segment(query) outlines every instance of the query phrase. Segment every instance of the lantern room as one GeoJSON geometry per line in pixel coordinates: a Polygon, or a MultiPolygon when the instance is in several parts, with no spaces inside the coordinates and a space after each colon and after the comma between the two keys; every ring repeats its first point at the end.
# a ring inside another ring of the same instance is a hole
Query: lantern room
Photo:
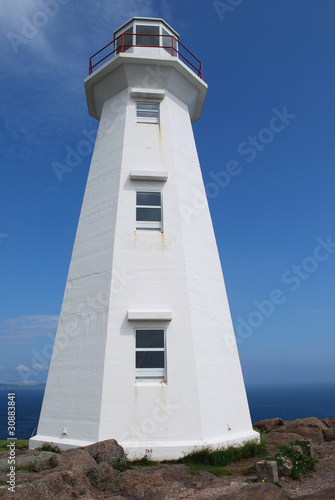
{"type": "Polygon", "coordinates": [[[178,53],[178,44],[179,36],[163,19],[153,19],[134,17],[132,20],[126,23],[113,33],[116,41],[116,53],[129,51],[131,53],[142,55],[162,55],[162,51],[176,57],[178,53]],[[154,54],[152,48],[157,49],[154,54]]]}

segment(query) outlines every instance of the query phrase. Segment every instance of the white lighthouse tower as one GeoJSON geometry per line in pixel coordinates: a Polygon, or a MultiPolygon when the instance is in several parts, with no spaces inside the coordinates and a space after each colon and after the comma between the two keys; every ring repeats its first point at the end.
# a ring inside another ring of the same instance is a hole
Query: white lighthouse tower
{"type": "Polygon", "coordinates": [[[134,18],[115,32],[114,42],[95,55],[90,62],[90,74],[85,82],[89,113],[100,122],[76,236],[37,434],[29,443],[32,449],[44,442],[52,442],[64,449],[114,438],[128,451],[130,457],[141,456],[150,448],[154,459],[177,458],[199,446],[223,446],[245,442],[259,436],[252,429],[248,405],[219,258],[192,130],[192,122],[200,118],[207,87],[203,80],[201,63],[180,43],[178,34],[162,19],[134,18]]]}

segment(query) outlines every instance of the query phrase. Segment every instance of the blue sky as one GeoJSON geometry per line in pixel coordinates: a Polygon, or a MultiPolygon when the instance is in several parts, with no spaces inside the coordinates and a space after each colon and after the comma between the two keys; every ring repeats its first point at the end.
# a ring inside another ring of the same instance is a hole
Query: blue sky
{"type": "Polygon", "coordinates": [[[2,148],[0,214],[0,251],[1,271],[0,294],[0,381],[45,382],[90,161],[90,154],[80,156],[77,166],[58,179],[52,166],[54,162],[64,163],[68,150],[76,149],[86,132],[97,131],[97,122],[88,116],[83,81],[87,75],[89,57],[112,39],[114,29],[133,16],[162,17],[180,33],[182,42],[203,61],[205,80],[209,86],[202,117],[193,126],[218,244],[246,384],[293,382],[334,382],[335,266],[334,190],[335,124],[334,112],[335,64],[335,32],[333,26],[335,7],[333,0],[228,0],[217,1],[97,0],[13,0],[0,4],[1,119],[0,126],[2,148]]]}

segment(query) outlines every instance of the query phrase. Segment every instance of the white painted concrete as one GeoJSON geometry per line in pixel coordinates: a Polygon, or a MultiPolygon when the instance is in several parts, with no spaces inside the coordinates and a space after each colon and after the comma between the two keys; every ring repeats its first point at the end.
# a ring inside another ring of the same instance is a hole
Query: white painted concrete
{"type": "Polygon", "coordinates": [[[239,443],[259,437],[252,427],[221,267],[190,121],[200,115],[207,87],[198,77],[173,61],[160,67],[160,82],[152,81],[152,88],[161,90],[160,125],[137,123],[134,89],[147,91],[153,68],[157,70],[157,59],[141,64],[136,56],[119,54],[98,75],[94,74],[86,80],[89,108],[99,110],[100,123],[77,232],[37,435],[29,441],[31,449],[48,440],[61,447],[77,446],[112,438],[117,439],[133,457],[143,455],[146,449],[153,449],[152,458],[176,458],[197,446],[218,446],[239,443]],[[135,328],[164,329],[166,342],[166,377],[164,381],[135,378],[135,328]],[[135,218],[136,190],[162,191],[163,205],[163,231],[136,230],[135,218]],[[132,178],[131,173],[138,170],[146,175],[132,178]],[[65,426],[68,434],[61,434],[65,426]]]}

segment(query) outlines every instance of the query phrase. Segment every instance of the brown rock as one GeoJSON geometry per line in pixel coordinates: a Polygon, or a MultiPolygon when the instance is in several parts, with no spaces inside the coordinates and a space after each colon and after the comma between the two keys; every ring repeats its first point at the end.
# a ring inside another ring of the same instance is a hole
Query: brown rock
{"type": "Polygon", "coordinates": [[[59,468],[63,470],[87,470],[93,467],[96,463],[89,453],[83,449],[77,448],[65,451],[61,453],[56,453],[49,458],[45,460],[36,463],[34,467],[34,472],[38,472],[51,469],[59,468]]]}
{"type": "Polygon", "coordinates": [[[312,443],[316,445],[323,443],[323,430],[327,430],[325,424],[315,417],[309,417],[311,418],[299,419],[292,421],[285,421],[283,426],[273,432],[293,433],[298,435],[305,439],[311,439],[312,443]]]}
{"type": "Polygon", "coordinates": [[[225,494],[219,497],[218,500],[257,500],[288,500],[289,498],[288,494],[282,489],[272,484],[262,483],[255,484],[248,484],[244,485],[235,492],[225,494]]]}
{"type": "Polygon", "coordinates": [[[183,465],[161,465],[154,467],[146,467],[133,470],[128,470],[122,473],[117,479],[112,493],[124,496],[128,496],[130,491],[132,500],[163,500],[176,498],[181,492],[193,487],[193,480],[189,468],[183,465]]]}
{"type": "Polygon", "coordinates": [[[322,419],[321,421],[326,427],[331,428],[335,428],[335,418],[324,418],[326,419],[322,419]]]}
{"type": "Polygon", "coordinates": [[[330,441],[334,441],[335,439],[335,428],[329,428],[325,430],[323,436],[325,441],[329,442],[330,441]]]}
{"type": "Polygon", "coordinates": [[[267,453],[271,456],[275,455],[279,451],[281,447],[289,441],[292,441],[296,439],[301,439],[301,435],[295,433],[283,432],[278,430],[271,431],[267,436],[267,446],[266,444],[267,453]]]}
{"type": "Polygon", "coordinates": [[[17,486],[14,494],[5,490],[3,496],[0,489],[1,498],[8,499],[18,498],[21,500],[46,500],[73,500],[73,498],[82,498],[86,500],[96,500],[102,498],[91,486],[88,481],[84,472],[80,471],[62,471],[58,472],[52,472],[43,478],[36,481],[17,486]]]}
{"type": "Polygon", "coordinates": [[[97,464],[88,471],[87,474],[88,479],[91,485],[99,491],[114,491],[117,478],[121,473],[120,471],[113,469],[110,465],[105,462],[101,462],[103,463],[97,464]]]}
{"type": "Polygon", "coordinates": [[[122,464],[125,465],[126,463],[125,455],[122,446],[121,447],[115,439],[111,439],[109,440],[102,441],[82,448],[98,463],[105,462],[112,466],[112,467],[118,464],[122,464]]]}
{"type": "Polygon", "coordinates": [[[257,429],[262,432],[268,432],[277,428],[283,425],[284,425],[284,421],[282,419],[278,418],[273,418],[275,419],[270,419],[262,420],[254,424],[253,427],[257,429]]]}

